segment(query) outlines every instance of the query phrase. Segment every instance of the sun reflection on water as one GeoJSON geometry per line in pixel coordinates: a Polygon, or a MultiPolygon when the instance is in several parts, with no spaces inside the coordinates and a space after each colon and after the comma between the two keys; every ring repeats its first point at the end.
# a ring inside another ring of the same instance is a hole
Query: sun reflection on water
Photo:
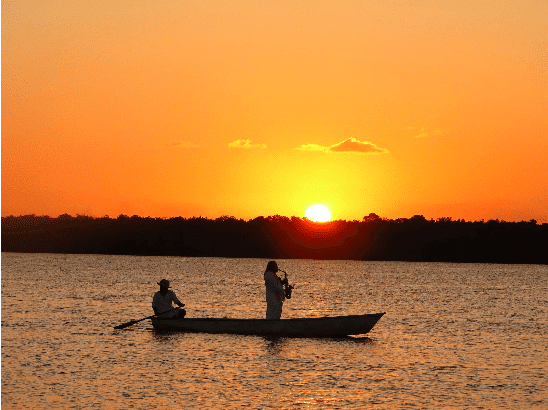
{"type": "Polygon", "coordinates": [[[162,333],[152,331],[150,323],[142,322],[128,330],[114,331],[113,325],[150,314],[150,301],[160,272],[168,272],[191,316],[263,317],[264,313],[264,260],[241,260],[217,258],[169,258],[2,254],[2,406],[8,408],[77,408],[83,404],[90,408],[156,408],[160,406],[203,409],[230,408],[424,408],[489,408],[506,409],[546,407],[548,380],[545,353],[548,349],[545,331],[548,325],[547,268],[527,265],[517,267],[467,264],[417,264],[393,262],[278,260],[296,284],[293,298],[285,303],[283,317],[303,317],[388,311],[369,335],[334,339],[276,338],[229,335],[162,333]],[[217,280],[221,271],[225,280],[217,280]]]}

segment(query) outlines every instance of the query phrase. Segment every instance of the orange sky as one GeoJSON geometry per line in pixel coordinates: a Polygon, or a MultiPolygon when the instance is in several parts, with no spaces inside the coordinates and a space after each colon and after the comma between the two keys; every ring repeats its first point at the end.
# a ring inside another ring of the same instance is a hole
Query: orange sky
{"type": "Polygon", "coordinates": [[[308,206],[321,202],[329,207],[334,219],[357,220],[372,212],[389,219],[421,214],[429,218],[528,220],[548,221],[548,4],[545,0],[512,2],[488,1],[181,1],[2,1],[2,216],[31,214],[56,216],[63,213],[115,217],[121,214],[159,217],[231,215],[244,220],[266,215],[303,216],[308,206]]]}

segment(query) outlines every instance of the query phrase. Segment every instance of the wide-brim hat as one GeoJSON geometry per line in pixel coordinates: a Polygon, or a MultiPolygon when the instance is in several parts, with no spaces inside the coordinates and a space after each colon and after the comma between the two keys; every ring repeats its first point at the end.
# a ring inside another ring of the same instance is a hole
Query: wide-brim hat
{"type": "Polygon", "coordinates": [[[163,279],[156,283],[158,284],[158,285],[162,287],[165,287],[169,288],[170,286],[170,282],[168,281],[169,280],[163,279]]]}

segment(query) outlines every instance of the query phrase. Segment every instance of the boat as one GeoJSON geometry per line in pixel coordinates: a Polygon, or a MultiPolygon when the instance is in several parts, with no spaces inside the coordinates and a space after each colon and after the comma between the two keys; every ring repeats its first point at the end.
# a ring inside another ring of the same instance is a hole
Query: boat
{"type": "Polygon", "coordinates": [[[170,319],[155,317],[151,318],[152,325],[156,330],[165,331],[172,331],[239,334],[246,335],[280,336],[295,337],[343,337],[368,333],[386,312],[382,313],[340,316],[309,318],[290,318],[274,320],[258,319],[214,318],[196,318],[170,319]]]}

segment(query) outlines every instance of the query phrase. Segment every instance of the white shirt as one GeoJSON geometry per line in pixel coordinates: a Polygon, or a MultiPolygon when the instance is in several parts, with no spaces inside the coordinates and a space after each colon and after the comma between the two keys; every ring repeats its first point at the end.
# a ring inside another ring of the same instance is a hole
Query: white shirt
{"type": "Polygon", "coordinates": [[[283,285],[277,276],[277,275],[272,272],[268,271],[264,274],[265,285],[266,289],[266,297],[267,303],[281,303],[285,300],[285,295],[283,285]],[[280,297],[280,301],[277,300],[275,292],[278,292],[280,297]]]}

